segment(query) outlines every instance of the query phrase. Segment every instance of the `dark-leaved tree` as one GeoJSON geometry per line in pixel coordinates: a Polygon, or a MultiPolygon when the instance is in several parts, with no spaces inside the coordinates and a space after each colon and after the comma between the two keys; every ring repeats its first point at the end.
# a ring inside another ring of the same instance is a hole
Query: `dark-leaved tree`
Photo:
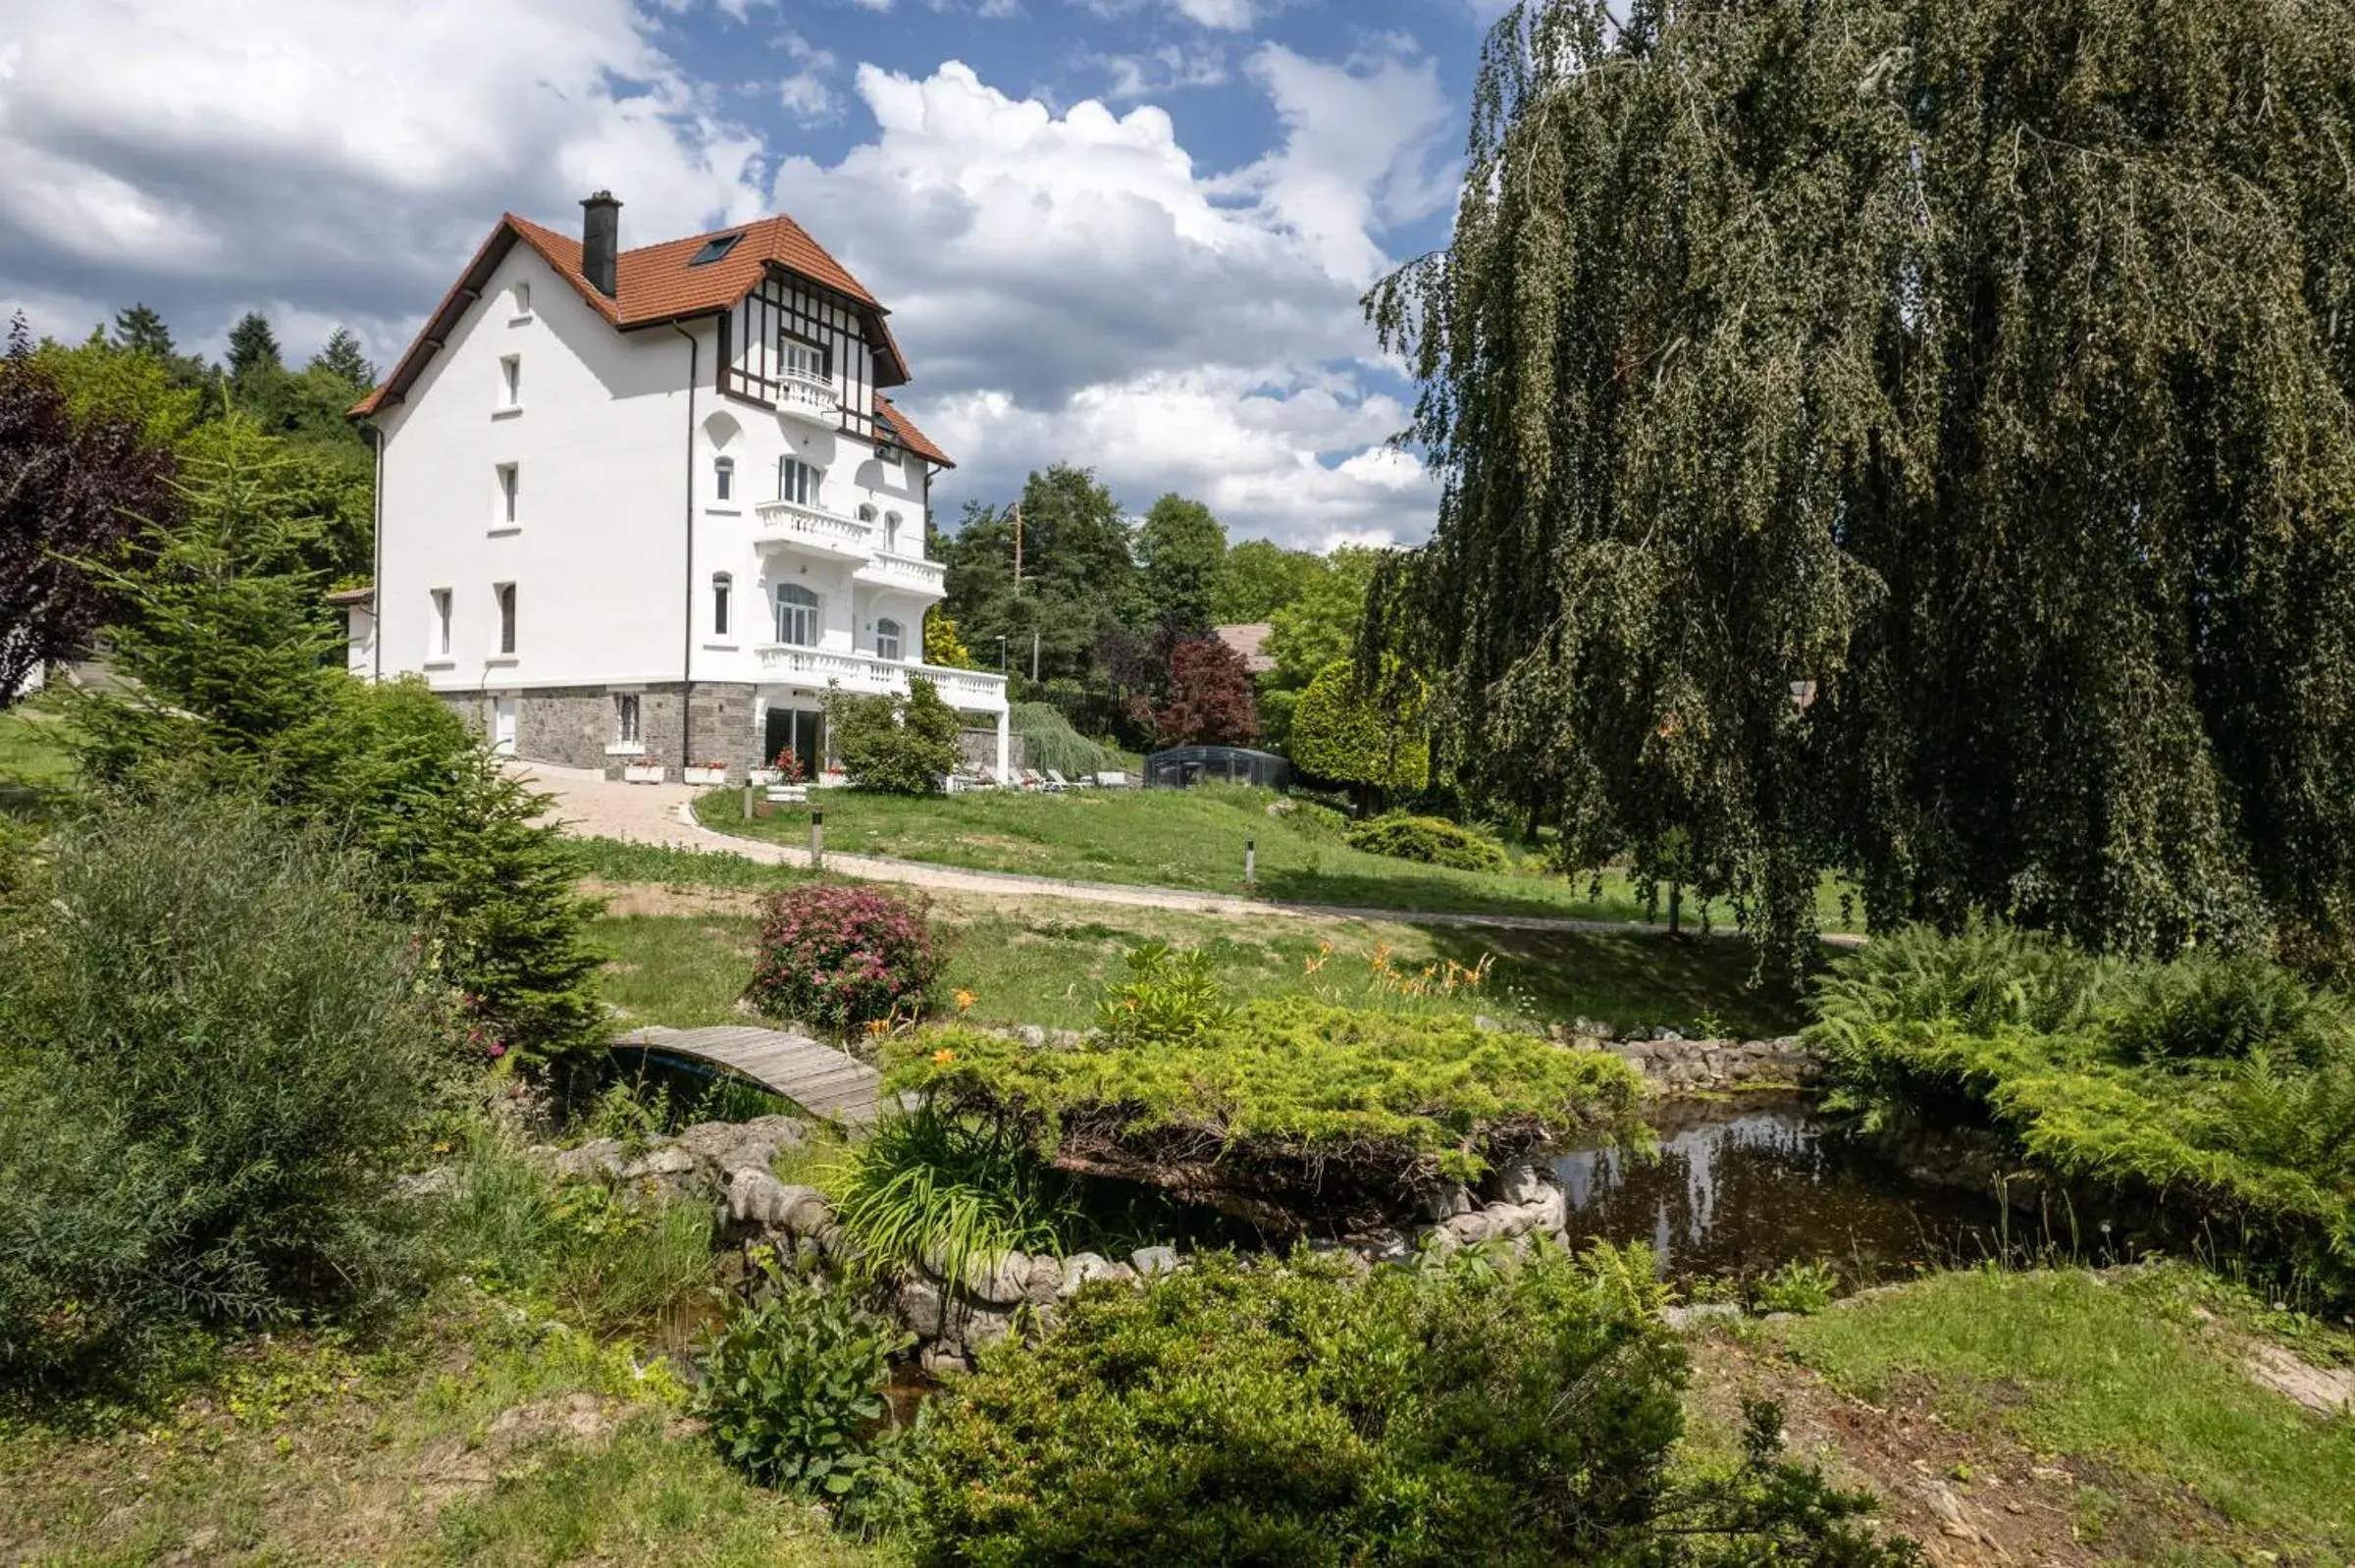
{"type": "Polygon", "coordinates": [[[108,606],[107,591],[85,563],[117,560],[145,519],[163,520],[173,512],[172,453],[150,443],[137,420],[104,417],[76,418],[66,390],[36,355],[19,318],[0,367],[0,700],[17,690],[29,670],[80,648],[98,627],[108,606]]]}
{"type": "Polygon", "coordinates": [[[1260,738],[1251,679],[1240,654],[1214,635],[1179,640],[1171,651],[1166,699],[1149,713],[1156,746],[1216,745],[1250,746],[1260,738]]]}
{"type": "Polygon", "coordinates": [[[1601,0],[1544,0],[1515,10],[1489,37],[1451,244],[1380,285],[1368,309],[1422,382],[1414,431],[1445,482],[1434,539],[1377,592],[1379,636],[1437,669],[1459,782],[1493,805],[1556,823],[1573,858],[1631,851],[1641,873],[1672,842],[1703,896],[1723,895],[1791,966],[1810,957],[1820,873],[1858,876],[1875,927],[1917,916],[1954,926],[1978,907],[2123,951],[2277,941],[2286,953],[2345,962],[2355,927],[2355,30],[2345,4],[2217,0],[2154,7],[2091,0],[1797,0],[1611,8],[1601,0]]]}

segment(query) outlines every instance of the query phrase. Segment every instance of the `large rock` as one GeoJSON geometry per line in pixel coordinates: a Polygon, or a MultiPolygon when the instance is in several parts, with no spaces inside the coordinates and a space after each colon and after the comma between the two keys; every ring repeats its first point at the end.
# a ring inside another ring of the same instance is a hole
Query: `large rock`
{"type": "Polygon", "coordinates": [[[553,1152],[550,1167],[559,1178],[569,1179],[611,1178],[619,1176],[628,1160],[627,1147],[618,1139],[598,1139],[575,1148],[553,1152]]]}
{"type": "Polygon", "coordinates": [[[1506,1168],[1498,1174],[1495,1184],[1497,1200],[1509,1204],[1524,1204],[1540,1198],[1551,1185],[1536,1167],[1527,1163],[1506,1168]]]}
{"type": "Polygon", "coordinates": [[[1022,1298],[1033,1305],[1044,1306],[1053,1303],[1060,1294],[1065,1273],[1063,1261],[1049,1254],[1040,1254],[1032,1258],[1022,1298]]]}
{"type": "Polygon", "coordinates": [[[693,1156],[673,1145],[665,1145],[652,1149],[640,1158],[623,1167],[620,1174],[626,1180],[663,1179],[687,1176],[695,1171],[697,1166],[693,1156]]]}
{"type": "Polygon", "coordinates": [[[781,1228],[788,1202],[789,1189],[777,1180],[765,1168],[748,1168],[734,1170],[728,1175],[723,1191],[726,1218],[731,1227],[765,1230],[781,1228]]]}
{"type": "Polygon", "coordinates": [[[1441,1228],[1458,1243],[1464,1245],[1476,1245],[1492,1239],[1496,1232],[1495,1221],[1488,1211],[1476,1210],[1468,1213],[1453,1215],[1443,1222],[1441,1228]]]}
{"type": "Polygon", "coordinates": [[[724,1179],[727,1174],[744,1167],[768,1168],[781,1150],[801,1145],[808,1132],[803,1123],[793,1117],[778,1115],[759,1118],[743,1123],[703,1123],[689,1127],[679,1134],[674,1145],[693,1158],[699,1171],[715,1180],[724,1179]]]}
{"type": "Polygon", "coordinates": [[[966,1292],[979,1302],[1000,1306],[1010,1306],[1024,1300],[1028,1289],[1032,1259],[1019,1251],[967,1259],[963,1282],[966,1292]]]}
{"type": "Polygon", "coordinates": [[[1131,1253],[1129,1261],[1138,1276],[1146,1280],[1176,1272],[1180,1264],[1176,1249],[1166,1246],[1149,1246],[1137,1249],[1131,1253]]]}
{"type": "Polygon", "coordinates": [[[1069,1299],[1090,1281],[1114,1277],[1115,1265],[1093,1251],[1081,1251],[1062,1260],[1060,1281],[1057,1292],[1058,1298],[1069,1299]]]}

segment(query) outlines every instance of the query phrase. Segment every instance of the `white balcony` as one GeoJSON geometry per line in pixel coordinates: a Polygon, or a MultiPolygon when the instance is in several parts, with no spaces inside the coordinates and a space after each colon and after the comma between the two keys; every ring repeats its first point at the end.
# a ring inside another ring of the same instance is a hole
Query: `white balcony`
{"type": "Polygon", "coordinates": [[[796,501],[780,499],[756,503],[755,511],[759,521],[758,544],[764,546],[794,546],[835,558],[850,558],[864,561],[872,555],[876,525],[796,501]]]}
{"type": "Polygon", "coordinates": [[[998,712],[1007,708],[1005,677],[997,674],[887,660],[870,654],[831,651],[793,645],[769,644],[757,649],[762,680],[821,689],[831,684],[860,695],[900,695],[906,693],[911,674],[930,680],[948,705],[968,711],[998,712]]]}
{"type": "Polygon", "coordinates": [[[839,392],[831,380],[813,372],[788,367],[780,373],[777,385],[777,406],[783,412],[811,418],[830,428],[838,422],[841,406],[839,392]]]}
{"type": "Polygon", "coordinates": [[[861,584],[910,590],[935,599],[945,597],[945,564],[931,560],[877,550],[872,557],[856,572],[854,580],[861,584]]]}

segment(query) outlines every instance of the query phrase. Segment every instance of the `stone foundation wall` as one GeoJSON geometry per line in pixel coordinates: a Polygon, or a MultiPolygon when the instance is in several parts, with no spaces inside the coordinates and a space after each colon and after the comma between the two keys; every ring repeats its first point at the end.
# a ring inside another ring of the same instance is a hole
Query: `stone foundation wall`
{"type": "Polygon", "coordinates": [[[1616,1038],[1601,1025],[1583,1019],[1569,1026],[1554,1025],[1548,1036],[1562,1043],[1608,1052],[1639,1071],[1653,1095],[1742,1088],[1800,1087],[1814,1081],[1820,1074],[1820,1062],[1798,1035],[1761,1040],[1687,1039],[1672,1029],[1656,1029],[1642,1037],[1616,1038]]]}
{"type": "Polygon", "coordinates": [[[749,768],[757,764],[761,738],[754,729],[755,688],[748,684],[700,682],[689,688],[675,682],[629,686],[528,688],[512,693],[444,692],[440,699],[482,734],[490,734],[495,699],[511,694],[517,699],[516,755],[525,759],[600,771],[617,780],[625,764],[637,761],[661,766],[670,782],[679,780],[683,717],[691,722],[688,734],[693,762],[718,761],[727,765],[730,782],[742,783],[749,768]],[[632,692],[640,698],[641,758],[606,754],[617,733],[615,694],[632,692]]]}

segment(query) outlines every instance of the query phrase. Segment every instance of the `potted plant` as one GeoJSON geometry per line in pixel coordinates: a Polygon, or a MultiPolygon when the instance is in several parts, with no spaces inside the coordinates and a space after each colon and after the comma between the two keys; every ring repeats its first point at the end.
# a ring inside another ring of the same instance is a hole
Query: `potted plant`
{"type": "Polygon", "coordinates": [[[727,764],[723,761],[707,760],[687,764],[683,769],[683,781],[689,785],[706,787],[724,786],[727,782],[727,764]]]}
{"type": "Polygon", "coordinates": [[[806,782],[806,774],[799,756],[790,746],[779,751],[768,767],[752,769],[748,775],[748,781],[758,786],[783,785],[800,785],[806,782]]]}

